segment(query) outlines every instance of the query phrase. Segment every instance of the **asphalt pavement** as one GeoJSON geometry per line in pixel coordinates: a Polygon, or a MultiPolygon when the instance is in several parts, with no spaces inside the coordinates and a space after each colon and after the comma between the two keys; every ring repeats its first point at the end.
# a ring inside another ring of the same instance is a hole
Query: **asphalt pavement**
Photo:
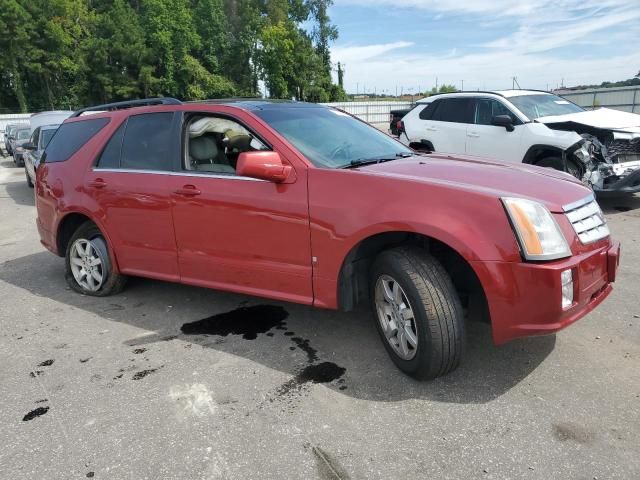
{"type": "Polygon", "coordinates": [[[132,279],[124,292],[114,297],[92,298],[71,292],[63,279],[63,260],[43,250],[36,231],[33,190],[26,186],[24,171],[7,158],[0,158],[0,477],[4,479],[419,479],[640,479],[640,196],[603,202],[611,230],[622,243],[621,266],[613,294],[599,308],[574,325],[556,335],[516,341],[500,347],[492,346],[488,325],[470,323],[466,358],[458,370],[432,382],[417,382],[401,374],[387,357],[369,313],[344,314],[291,304],[144,279],[132,279]]]}

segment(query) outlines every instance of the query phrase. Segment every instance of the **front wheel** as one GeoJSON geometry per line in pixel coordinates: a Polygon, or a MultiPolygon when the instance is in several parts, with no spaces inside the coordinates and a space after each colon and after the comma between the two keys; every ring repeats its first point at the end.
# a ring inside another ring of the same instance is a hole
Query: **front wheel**
{"type": "Polygon", "coordinates": [[[34,184],[32,181],[28,172],[25,167],[25,169],[26,181],[29,188],[34,188],[34,184]]]}
{"type": "Polygon", "coordinates": [[[65,259],[65,277],[70,287],[75,291],[82,294],[94,296],[106,296],[115,294],[121,291],[124,287],[127,277],[116,272],[113,267],[106,240],[96,225],[91,222],[86,222],[77,229],[68,244],[65,259]]]}
{"type": "MultiPolygon", "coordinates": [[[[561,157],[545,157],[539,161],[535,164],[536,166],[552,168],[561,171],[565,171],[563,161],[561,157]]],[[[581,168],[571,159],[566,159],[566,172],[570,174],[579,180],[582,180],[583,172],[581,168]]]]}
{"type": "Polygon", "coordinates": [[[371,271],[370,284],[372,308],[376,315],[376,325],[385,347],[397,367],[405,373],[417,379],[432,379],[454,370],[459,364],[463,353],[465,333],[463,314],[459,298],[450,278],[440,263],[424,250],[411,247],[401,247],[382,252],[375,261],[371,271]]]}

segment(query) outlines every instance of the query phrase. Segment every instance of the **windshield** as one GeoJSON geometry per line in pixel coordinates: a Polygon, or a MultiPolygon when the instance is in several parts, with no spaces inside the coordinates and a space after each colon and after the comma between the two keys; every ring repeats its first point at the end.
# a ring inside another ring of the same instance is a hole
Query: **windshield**
{"type": "Polygon", "coordinates": [[[18,130],[17,132],[16,139],[19,140],[24,140],[29,138],[30,136],[30,130],[28,129],[24,129],[22,130],[18,130]]]}
{"type": "Polygon", "coordinates": [[[56,131],[55,129],[51,129],[49,130],[44,130],[42,133],[42,140],[41,138],[42,144],[42,149],[46,148],[46,147],[56,131]]]}
{"type": "Polygon", "coordinates": [[[397,157],[411,155],[412,151],[380,131],[340,111],[323,107],[313,108],[295,108],[268,109],[256,111],[256,114],[282,135],[316,166],[326,168],[342,168],[353,162],[363,161],[371,159],[393,159],[397,157]]]}
{"type": "Polygon", "coordinates": [[[584,109],[556,95],[543,94],[533,95],[526,95],[510,97],[509,101],[514,104],[517,108],[531,120],[541,117],[560,115],[582,112],[584,109]]]}

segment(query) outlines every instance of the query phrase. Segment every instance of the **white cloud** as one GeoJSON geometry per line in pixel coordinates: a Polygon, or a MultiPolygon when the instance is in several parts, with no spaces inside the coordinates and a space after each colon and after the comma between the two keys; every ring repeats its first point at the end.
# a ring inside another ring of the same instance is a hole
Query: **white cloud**
{"type": "MultiPolygon", "coordinates": [[[[626,55],[614,55],[609,57],[588,59],[578,58],[559,60],[540,54],[523,55],[508,50],[487,53],[452,57],[416,53],[388,56],[384,58],[374,58],[359,62],[353,59],[346,63],[346,89],[350,92],[355,92],[356,83],[376,86],[378,93],[386,89],[390,92],[395,92],[396,86],[403,86],[405,93],[409,88],[426,90],[434,86],[437,76],[439,84],[453,84],[460,88],[462,79],[466,90],[485,89],[503,89],[512,87],[511,77],[516,75],[521,88],[556,88],[563,78],[566,85],[597,83],[607,80],[624,79],[629,78],[636,74],[640,63],[640,52],[626,55]]],[[[334,54],[334,61],[341,60],[340,56],[334,54]]]]}
{"type": "MultiPolygon", "coordinates": [[[[566,85],[582,84],[629,78],[636,74],[640,65],[640,51],[631,47],[640,43],[640,11],[636,0],[476,0],[459,0],[453,3],[431,0],[403,0],[395,5],[403,14],[411,15],[411,10],[420,9],[437,16],[447,14],[440,26],[446,29],[446,22],[455,21],[450,15],[462,16],[475,22],[482,29],[496,32],[494,39],[480,44],[473,41],[473,31],[465,38],[459,38],[454,48],[450,44],[447,51],[434,52],[432,46],[402,41],[387,44],[338,46],[332,50],[332,59],[346,64],[346,91],[355,91],[356,82],[395,92],[396,84],[425,90],[434,85],[437,76],[440,83],[452,83],[459,87],[463,78],[465,89],[511,88],[511,76],[517,76],[521,87],[538,88],[555,87],[563,78],[566,85]],[[598,46],[597,55],[590,51],[598,46]],[[603,54],[608,49],[611,54],[603,54]]],[[[337,5],[383,6],[389,3],[385,0],[336,0],[337,5]]]]}
{"type": "Polygon", "coordinates": [[[380,56],[388,52],[402,48],[412,46],[412,42],[401,41],[384,44],[377,44],[361,46],[356,46],[336,47],[332,48],[332,60],[335,62],[350,63],[355,62],[359,62],[380,56]]]}

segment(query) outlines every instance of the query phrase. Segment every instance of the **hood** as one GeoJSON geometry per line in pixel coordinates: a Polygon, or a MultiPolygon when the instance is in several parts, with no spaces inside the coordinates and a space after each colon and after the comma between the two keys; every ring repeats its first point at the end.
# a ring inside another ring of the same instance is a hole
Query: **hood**
{"type": "Polygon", "coordinates": [[[594,110],[586,111],[569,114],[543,117],[536,119],[537,122],[549,125],[561,123],[574,123],[598,129],[624,132],[630,134],[634,137],[640,137],[640,115],[606,108],[602,108],[594,110]]]}
{"type": "Polygon", "coordinates": [[[403,180],[442,184],[463,190],[470,190],[496,197],[510,196],[527,198],[544,203],[551,212],[562,213],[562,206],[581,200],[592,192],[571,175],[548,168],[494,161],[468,156],[428,154],[419,156],[360,167],[359,170],[369,173],[388,176],[403,180]]]}

